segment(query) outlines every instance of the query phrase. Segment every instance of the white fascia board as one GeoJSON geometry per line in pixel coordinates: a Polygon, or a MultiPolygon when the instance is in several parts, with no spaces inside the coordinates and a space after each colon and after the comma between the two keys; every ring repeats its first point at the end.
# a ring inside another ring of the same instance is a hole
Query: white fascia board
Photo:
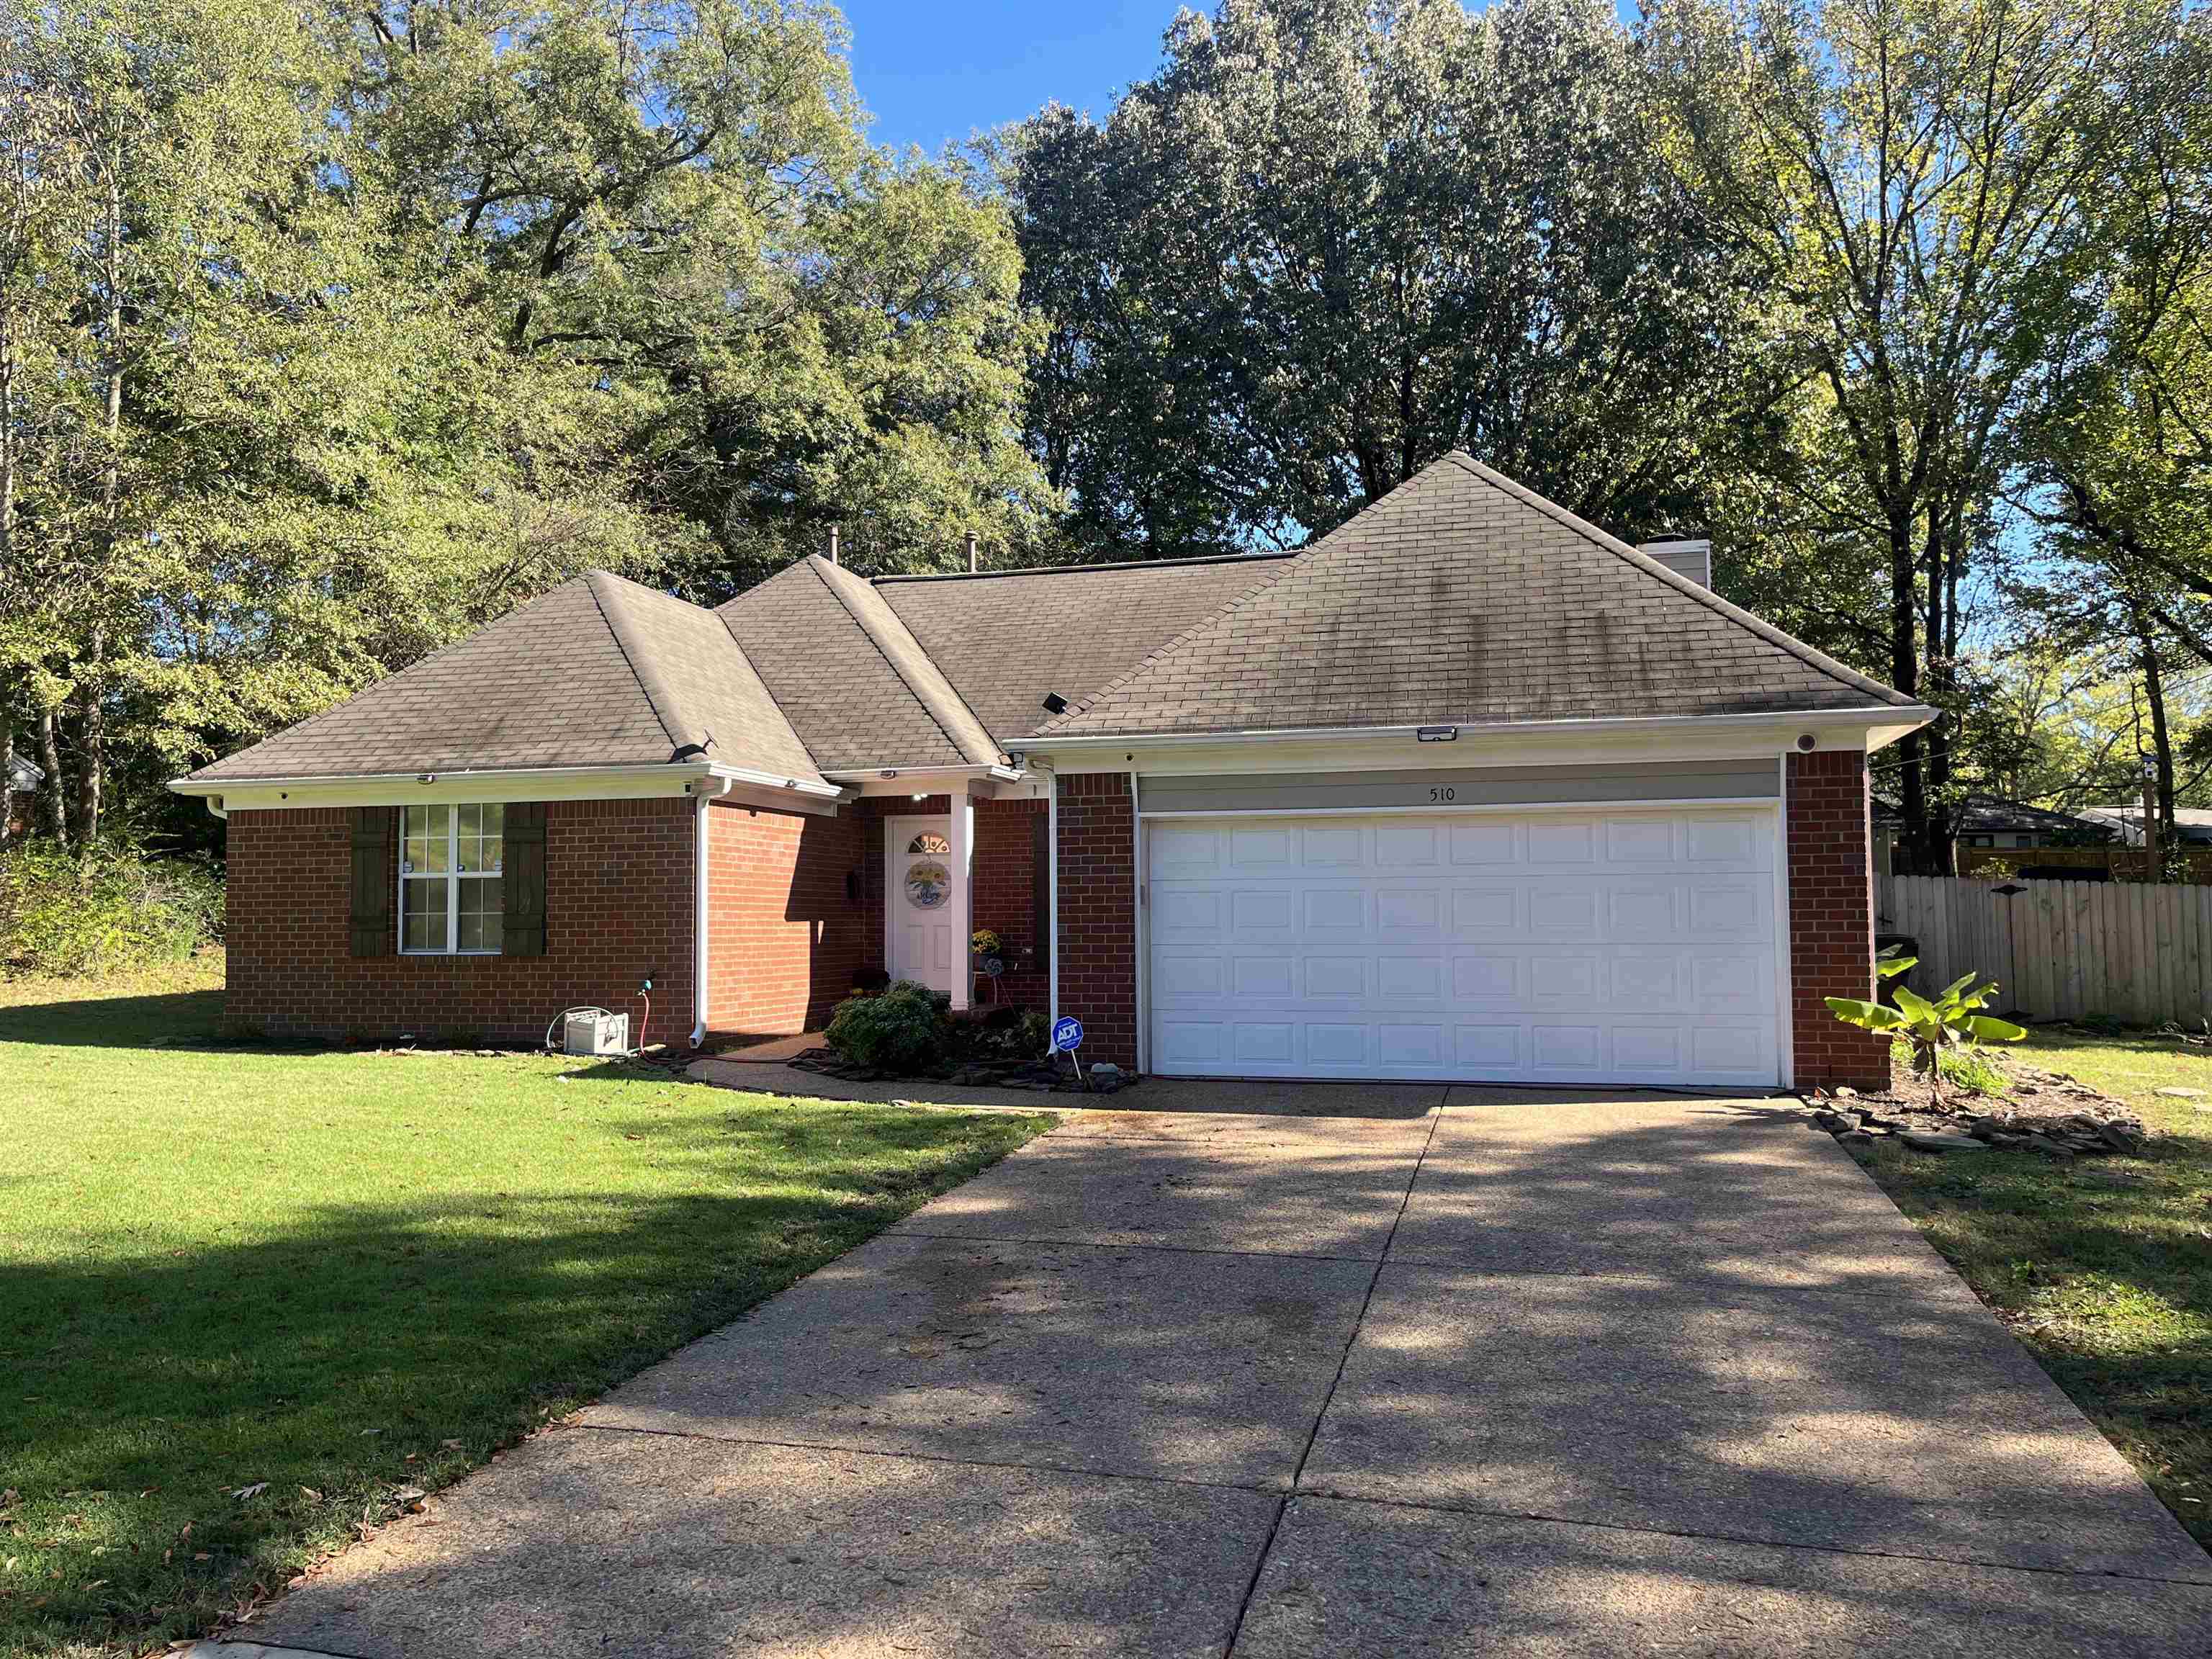
{"type": "Polygon", "coordinates": [[[414,773],[331,775],[239,780],[177,779],[167,785],[173,793],[220,801],[224,813],[242,810],[293,810],[315,807],[489,801],[648,799],[690,795],[703,781],[722,781],[772,796],[795,811],[818,801],[831,809],[846,796],[836,786],[701,763],[608,767],[465,769],[414,773]]]}
{"type": "Polygon", "coordinates": [[[1033,738],[1028,753],[1065,773],[1139,770],[1156,774],[1350,770],[1415,767],[1440,768],[1703,759],[1765,758],[1810,735],[1818,749],[1873,752],[1928,723],[1936,711],[1916,706],[1789,713],[1534,721],[1460,726],[1455,740],[1422,742],[1413,726],[1033,738]]]}
{"type": "Polygon", "coordinates": [[[890,767],[830,771],[823,775],[832,784],[842,786],[852,795],[865,797],[892,797],[963,793],[973,785],[1021,784],[1030,781],[1025,769],[1001,765],[949,767],[938,766],[890,767]]]}

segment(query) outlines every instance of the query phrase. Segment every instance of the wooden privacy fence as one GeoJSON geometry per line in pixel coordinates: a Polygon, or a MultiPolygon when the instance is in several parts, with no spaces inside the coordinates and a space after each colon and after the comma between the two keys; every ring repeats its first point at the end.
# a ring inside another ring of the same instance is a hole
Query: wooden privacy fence
{"type": "Polygon", "coordinates": [[[1912,936],[1920,961],[1907,981],[1923,993],[1939,989],[1970,969],[1998,981],[2002,988],[1991,1006],[2018,1011],[2032,1019],[2105,1018],[2129,1024],[2154,1024],[2174,1020],[2196,1028],[2212,1017],[2212,885],[2057,881],[1997,882],[1948,878],[1880,877],[1877,881],[1878,932],[1912,936]]]}

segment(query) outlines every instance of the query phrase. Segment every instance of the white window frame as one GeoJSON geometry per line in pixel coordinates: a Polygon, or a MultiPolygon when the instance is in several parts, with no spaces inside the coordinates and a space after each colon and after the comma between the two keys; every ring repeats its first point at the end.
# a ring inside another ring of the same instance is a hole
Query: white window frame
{"type": "MultiPolygon", "coordinates": [[[[399,954],[423,956],[497,956],[503,953],[500,945],[464,950],[458,945],[460,882],[504,878],[504,803],[441,802],[401,807],[398,827],[398,934],[399,954]],[[459,824],[464,806],[496,807],[501,810],[501,858],[495,868],[465,872],[459,868],[459,824]],[[441,948],[409,947],[405,943],[410,885],[426,885],[441,879],[446,888],[446,940],[441,948]],[[447,867],[443,872],[410,872],[406,869],[407,816],[410,811],[428,812],[442,808],[447,815],[447,867]]],[[[505,895],[502,889],[501,915],[504,917],[505,895]]]]}

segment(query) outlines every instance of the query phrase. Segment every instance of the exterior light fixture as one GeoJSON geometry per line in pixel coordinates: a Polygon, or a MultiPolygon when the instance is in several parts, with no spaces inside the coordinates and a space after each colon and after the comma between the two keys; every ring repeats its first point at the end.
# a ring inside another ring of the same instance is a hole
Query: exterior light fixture
{"type": "Polygon", "coordinates": [[[1422,743],[1454,742],[1459,734],[1456,726],[1424,726],[1417,729],[1417,740],[1422,743]]]}

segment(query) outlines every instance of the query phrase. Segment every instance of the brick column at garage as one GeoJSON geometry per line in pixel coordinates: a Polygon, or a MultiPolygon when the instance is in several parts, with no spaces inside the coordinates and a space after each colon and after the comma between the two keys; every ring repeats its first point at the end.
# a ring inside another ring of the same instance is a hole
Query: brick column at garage
{"type": "Polygon", "coordinates": [[[1839,750],[1790,754],[1787,763],[1787,840],[1792,1025],[1796,1085],[1883,1090],[1891,1081],[1887,1039],[1844,1025],[1823,1003],[1826,996],[1868,999],[1873,995],[1874,896],[1868,775],[1862,753],[1839,750]]]}
{"type": "Polygon", "coordinates": [[[1055,925],[1060,975],[1059,1012],[1081,1020],[1086,1030],[1082,1058],[1133,1068],[1137,1056],[1136,869],[1133,799],[1126,773],[1069,774],[1058,779],[1058,910],[1055,925]]]}

